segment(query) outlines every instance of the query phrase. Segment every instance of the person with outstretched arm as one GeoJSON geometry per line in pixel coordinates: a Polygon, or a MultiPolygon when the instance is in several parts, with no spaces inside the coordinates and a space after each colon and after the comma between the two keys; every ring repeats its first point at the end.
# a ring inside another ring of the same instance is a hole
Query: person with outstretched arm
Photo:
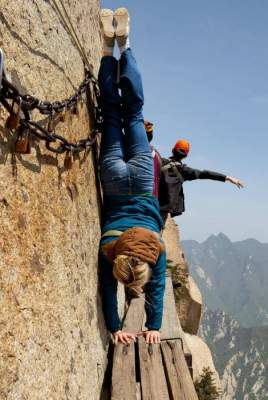
{"type": "Polygon", "coordinates": [[[104,199],[102,225],[102,235],[100,243],[100,265],[99,272],[104,316],[107,327],[112,334],[115,342],[128,343],[136,338],[137,333],[122,331],[117,309],[117,287],[118,281],[122,283],[131,297],[137,297],[145,292],[146,331],[142,333],[148,343],[159,343],[163,309],[163,299],[165,286],[166,254],[163,242],[160,235],[163,225],[158,202],[152,193],[154,180],[152,155],[145,131],[142,111],[144,99],[141,76],[135,59],[129,45],[129,13],[124,7],[114,11],[107,9],[101,10],[101,20],[104,42],[104,56],[101,61],[99,75],[100,99],[103,115],[103,128],[100,155],[100,173],[104,199]],[[115,37],[121,54],[119,61],[113,57],[113,50],[115,37]]]}
{"type": "MultiPolygon", "coordinates": [[[[170,212],[172,217],[180,215],[185,211],[185,202],[183,188],[183,183],[186,181],[190,181],[198,179],[206,179],[224,182],[230,182],[239,188],[243,188],[243,184],[239,179],[216,172],[212,171],[195,169],[188,166],[182,162],[188,155],[190,150],[190,145],[188,141],[184,139],[181,139],[177,141],[172,150],[172,156],[168,158],[163,158],[155,148],[155,147],[151,145],[151,149],[154,162],[154,190],[153,194],[159,199],[161,212],[164,222],[170,212]]],[[[154,133],[154,124],[145,119],[144,123],[147,136],[149,143],[152,141],[154,133]]]]}
{"type": "Polygon", "coordinates": [[[224,182],[229,182],[235,185],[239,188],[243,188],[242,182],[238,179],[218,172],[206,170],[200,170],[192,168],[181,162],[189,154],[190,146],[189,141],[182,139],[177,141],[172,151],[172,155],[169,159],[161,158],[161,172],[158,195],[160,204],[161,214],[165,222],[166,219],[169,212],[172,217],[180,215],[185,211],[185,204],[183,188],[183,183],[186,181],[192,181],[198,179],[207,179],[224,182]]]}

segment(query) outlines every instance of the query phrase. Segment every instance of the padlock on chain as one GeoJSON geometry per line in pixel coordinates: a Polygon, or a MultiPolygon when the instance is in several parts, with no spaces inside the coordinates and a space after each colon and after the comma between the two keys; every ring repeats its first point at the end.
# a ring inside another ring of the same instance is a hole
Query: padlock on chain
{"type": "Polygon", "coordinates": [[[84,107],[85,101],[83,97],[82,97],[79,103],[79,107],[81,108],[79,110],[81,113],[84,107]]]}
{"type": "Polygon", "coordinates": [[[18,131],[18,136],[15,145],[15,152],[25,154],[30,154],[31,152],[30,134],[29,130],[25,128],[22,126],[21,125],[18,131]]]}
{"type": "Polygon", "coordinates": [[[50,115],[48,123],[47,130],[50,134],[51,133],[54,131],[54,126],[53,111],[50,115]]]}
{"type": "Polygon", "coordinates": [[[12,104],[12,108],[11,112],[6,121],[6,128],[13,130],[18,128],[20,123],[20,113],[21,109],[22,99],[20,96],[18,99],[18,102],[14,100],[13,100],[12,104]]]}
{"type": "Polygon", "coordinates": [[[77,101],[72,109],[72,113],[77,116],[79,116],[80,110],[79,109],[79,105],[77,101]]]}
{"type": "Polygon", "coordinates": [[[67,169],[71,169],[73,162],[73,151],[71,150],[72,151],[67,151],[66,154],[64,161],[64,167],[67,169]]]}
{"type": "Polygon", "coordinates": [[[67,117],[67,111],[66,106],[63,110],[63,111],[60,112],[59,117],[59,121],[61,122],[65,122],[67,117]]]}

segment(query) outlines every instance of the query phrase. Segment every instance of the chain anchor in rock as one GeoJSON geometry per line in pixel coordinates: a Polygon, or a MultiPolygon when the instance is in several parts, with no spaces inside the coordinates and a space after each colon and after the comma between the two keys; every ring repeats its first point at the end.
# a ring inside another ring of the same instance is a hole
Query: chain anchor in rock
{"type": "Polygon", "coordinates": [[[18,99],[13,99],[12,105],[11,112],[6,121],[6,128],[10,129],[11,130],[16,129],[19,127],[20,121],[20,114],[22,102],[22,98],[20,97],[16,98],[18,99]]]}
{"type": "Polygon", "coordinates": [[[73,114],[79,117],[79,113],[80,113],[78,101],[76,100],[72,109],[72,114],[73,114]]]}
{"type": "Polygon", "coordinates": [[[29,154],[31,153],[31,149],[30,136],[29,129],[25,128],[21,125],[18,130],[18,136],[15,145],[15,151],[16,153],[29,154]]]}
{"type": "Polygon", "coordinates": [[[67,118],[67,111],[66,104],[61,112],[60,111],[59,117],[59,121],[61,122],[65,122],[67,118]]]}

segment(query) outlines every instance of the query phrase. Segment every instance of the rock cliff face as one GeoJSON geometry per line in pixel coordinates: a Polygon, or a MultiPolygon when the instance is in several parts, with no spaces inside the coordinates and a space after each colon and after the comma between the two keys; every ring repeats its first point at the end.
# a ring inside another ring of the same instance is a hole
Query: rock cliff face
{"type": "MultiPolygon", "coordinates": [[[[98,242],[100,237],[98,197],[92,155],[75,160],[71,169],[67,170],[63,167],[64,155],[57,156],[46,149],[43,143],[35,141],[30,155],[12,154],[14,139],[12,134],[3,128],[6,116],[2,111],[0,125],[0,215],[1,219],[0,254],[0,400],[27,399],[35,400],[84,399],[99,399],[106,364],[108,336],[103,321],[98,292],[97,267],[98,242]]],[[[83,63],[72,41],[62,25],[51,2],[32,0],[2,0],[0,12],[0,41],[6,57],[6,69],[14,84],[24,93],[29,93],[43,100],[63,100],[71,95],[84,78],[83,63]]],[[[98,68],[102,45],[99,33],[99,2],[95,0],[72,0],[64,3],[96,73],[98,68]]],[[[85,105],[79,117],[73,116],[57,126],[56,132],[74,141],[87,136],[91,125],[85,105]]],[[[44,116],[33,115],[37,119],[44,119],[44,116]]]]}
{"type": "Polygon", "coordinates": [[[183,330],[191,334],[197,334],[200,322],[202,307],[202,297],[200,292],[192,277],[189,274],[189,269],[180,245],[180,240],[178,227],[173,219],[169,218],[167,221],[163,236],[166,245],[168,264],[171,265],[175,299],[178,314],[183,330]]]}
{"type": "Polygon", "coordinates": [[[221,384],[219,376],[217,371],[216,371],[210,348],[208,346],[202,338],[196,335],[192,335],[185,332],[185,339],[188,346],[192,354],[193,370],[193,377],[194,381],[198,380],[203,371],[204,368],[209,368],[213,373],[213,377],[217,388],[221,389],[221,384]]]}

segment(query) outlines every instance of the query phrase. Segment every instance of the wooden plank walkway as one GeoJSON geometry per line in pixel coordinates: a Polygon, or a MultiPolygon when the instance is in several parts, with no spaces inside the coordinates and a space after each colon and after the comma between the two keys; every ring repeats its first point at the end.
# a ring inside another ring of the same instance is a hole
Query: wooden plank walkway
{"type": "Polygon", "coordinates": [[[172,283],[171,277],[167,275],[166,282],[166,286],[164,300],[164,308],[162,324],[161,331],[161,340],[180,339],[182,338],[182,330],[176,309],[172,283]]]}
{"type": "Polygon", "coordinates": [[[162,361],[161,349],[159,344],[151,345],[146,343],[143,337],[138,338],[139,352],[140,369],[141,381],[141,387],[142,399],[145,400],[157,399],[160,400],[169,400],[169,396],[166,381],[164,369],[162,361]]]}
{"type": "Polygon", "coordinates": [[[134,341],[131,344],[127,346],[120,343],[115,346],[114,353],[113,361],[112,384],[112,393],[111,400],[137,400],[136,391],[136,377],[135,360],[135,356],[134,341]]]}
{"type": "Polygon", "coordinates": [[[163,356],[163,362],[166,374],[167,383],[171,400],[196,400],[197,398],[193,383],[184,355],[181,344],[177,339],[173,341],[165,341],[161,342],[161,348],[163,356]]]}
{"type": "MultiPolygon", "coordinates": [[[[164,309],[162,326],[161,331],[161,345],[147,345],[143,337],[139,337],[137,344],[131,343],[130,345],[116,344],[114,352],[111,391],[111,400],[198,400],[189,369],[191,370],[191,355],[184,340],[184,335],[177,315],[174,298],[171,277],[166,277],[166,288],[164,302],[164,309]]],[[[123,326],[123,330],[134,332],[140,332],[144,327],[145,318],[144,303],[144,298],[142,298],[132,300],[128,310],[126,316],[123,326]]]]}
{"type": "MultiPolygon", "coordinates": [[[[136,376],[135,345],[133,341],[130,345],[125,345],[121,343],[117,344],[114,349],[113,364],[111,398],[113,400],[137,400],[140,392],[140,386],[136,383],[136,376]]],[[[123,330],[136,333],[141,331],[145,312],[144,307],[144,298],[143,296],[137,299],[132,299],[123,324],[123,330]]]]}
{"type": "Polygon", "coordinates": [[[135,333],[139,332],[142,330],[145,312],[144,305],[145,301],[144,296],[140,296],[142,297],[132,299],[131,303],[127,312],[123,325],[123,330],[124,330],[135,333]]]}

